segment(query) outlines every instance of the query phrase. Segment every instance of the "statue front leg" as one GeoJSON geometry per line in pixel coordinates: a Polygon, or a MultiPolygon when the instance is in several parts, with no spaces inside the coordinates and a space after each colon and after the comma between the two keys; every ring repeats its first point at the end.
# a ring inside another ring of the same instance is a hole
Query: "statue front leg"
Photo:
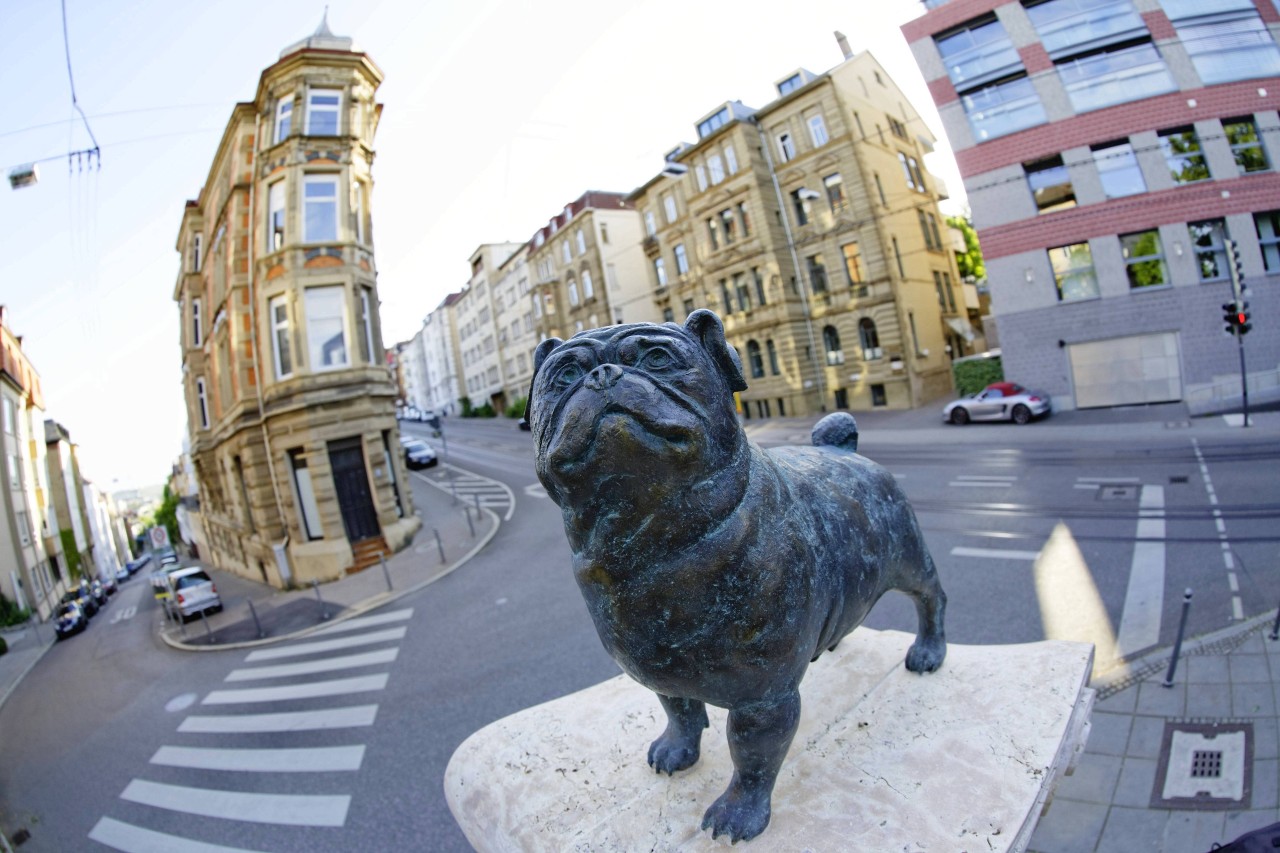
{"type": "Polygon", "coordinates": [[[667,714],[668,722],[665,731],[651,744],[648,755],[648,763],[657,772],[670,774],[686,769],[696,763],[700,754],[700,741],[702,730],[709,725],[704,703],[698,700],[673,697],[657,694],[659,700],[667,714]]]}
{"type": "Polygon", "coordinates": [[[793,691],[779,698],[730,710],[728,717],[728,741],[735,771],[728,788],[707,811],[702,822],[702,829],[711,828],[713,838],[726,833],[732,842],[750,839],[760,834],[768,825],[771,815],[771,794],[782,762],[798,726],[800,711],[799,691],[793,691]]]}

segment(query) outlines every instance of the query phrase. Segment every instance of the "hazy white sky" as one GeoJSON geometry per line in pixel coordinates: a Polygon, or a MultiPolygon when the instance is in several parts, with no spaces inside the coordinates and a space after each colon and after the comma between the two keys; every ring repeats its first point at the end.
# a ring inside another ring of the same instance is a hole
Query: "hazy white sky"
{"type": "MultiPolygon", "coordinates": [[[[782,15],[778,4],[648,0],[474,0],[331,0],[328,18],[333,33],[349,37],[385,71],[372,203],[385,344],[412,336],[425,314],[468,279],[467,257],[481,242],[522,241],[586,189],[628,192],[657,173],[664,152],[696,137],[694,122],[726,99],[759,107],[773,98],[773,82],[800,66],[820,74],[843,59],[832,32],[844,31],[855,51],[871,49],[940,138],[942,129],[898,26],[923,12],[917,0],[806,0],[782,15]]],[[[102,152],[101,169],[81,170],[62,155],[92,145],[72,106],[58,1],[0,2],[0,87],[11,105],[0,114],[0,168],[46,158],[38,186],[15,191],[0,183],[0,300],[43,382],[48,416],[60,420],[79,444],[85,475],[107,490],[163,482],[186,434],[176,306],[172,299],[179,261],[174,246],[184,201],[197,196],[234,103],[253,99],[260,72],[278,59],[281,49],[315,31],[324,2],[229,0],[199,3],[164,0],[66,0],[74,89],[102,152]]],[[[958,197],[962,186],[944,143],[928,163],[958,197]]]]}

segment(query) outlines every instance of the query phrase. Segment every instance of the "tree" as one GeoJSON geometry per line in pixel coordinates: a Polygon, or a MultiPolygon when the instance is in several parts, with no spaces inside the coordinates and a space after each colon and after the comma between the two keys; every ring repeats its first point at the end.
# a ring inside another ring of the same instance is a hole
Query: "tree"
{"type": "Polygon", "coordinates": [[[155,518],[156,524],[163,525],[168,532],[170,543],[175,544],[179,542],[179,534],[176,513],[178,502],[177,496],[172,492],[169,482],[164,488],[161,506],[155,511],[155,518]]]}
{"type": "Polygon", "coordinates": [[[952,216],[946,219],[947,224],[960,230],[964,238],[966,249],[963,253],[956,253],[957,263],[961,277],[966,279],[971,278],[976,281],[982,281],[986,279],[985,263],[981,251],[977,234],[971,223],[966,217],[952,216]]]}

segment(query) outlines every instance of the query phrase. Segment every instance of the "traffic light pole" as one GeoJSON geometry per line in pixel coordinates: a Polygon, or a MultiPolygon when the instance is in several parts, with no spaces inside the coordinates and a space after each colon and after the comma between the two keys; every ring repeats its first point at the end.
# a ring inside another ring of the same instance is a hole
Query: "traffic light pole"
{"type": "Polygon", "coordinates": [[[1249,413],[1247,372],[1243,338],[1249,329],[1247,308],[1249,304],[1244,301],[1244,282],[1238,247],[1234,240],[1227,239],[1223,240],[1229,256],[1228,268],[1231,281],[1234,301],[1233,310],[1234,319],[1229,329],[1237,340],[1241,372],[1243,412],[1243,427],[1248,428],[1250,424],[1249,413]]]}
{"type": "Polygon", "coordinates": [[[1246,362],[1242,335],[1237,335],[1237,339],[1240,362],[1242,385],[1243,411],[1243,427],[1247,428],[1250,424],[1249,417],[1249,405],[1246,362]]]}

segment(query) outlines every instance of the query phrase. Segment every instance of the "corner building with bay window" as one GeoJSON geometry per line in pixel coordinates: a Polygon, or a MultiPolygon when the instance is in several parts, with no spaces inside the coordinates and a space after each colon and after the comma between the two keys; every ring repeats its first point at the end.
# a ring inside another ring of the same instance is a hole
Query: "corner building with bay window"
{"type": "Polygon", "coordinates": [[[939,109],[961,171],[985,258],[1006,377],[1050,393],[1059,409],[1185,401],[1193,414],[1229,409],[1241,403],[1240,355],[1237,340],[1225,331],[1222,306],[1233,299],[1227,239],[1237,243],[1254,328],[1244,339],[1252,400],[1280,397],[1280,338],[1275,329],[1280,305],[1280,115],[1280,6],[1264,0],[925,0],[926,13],[902,27],[939,109]]]}
{"type": "Polygon", "coordinates": [[[262,73],[254,102],[236,104],[198,199],[187,203],[177,242],[182,265],[173,297],[180,309],[184,383],[191,447],[210,553],[202,556],[217,566],[282,588],[333,579],[376,563],[379,555],[403,549],[422,523],[413,511],[394,415],[396,388],[387,368],[381,340],[370,211],[372,144],[382,106],[374,100],[383,72],[347,38],[333,36],[324,21],[313,35],[283,50],[279,60],[262,73]]]}

